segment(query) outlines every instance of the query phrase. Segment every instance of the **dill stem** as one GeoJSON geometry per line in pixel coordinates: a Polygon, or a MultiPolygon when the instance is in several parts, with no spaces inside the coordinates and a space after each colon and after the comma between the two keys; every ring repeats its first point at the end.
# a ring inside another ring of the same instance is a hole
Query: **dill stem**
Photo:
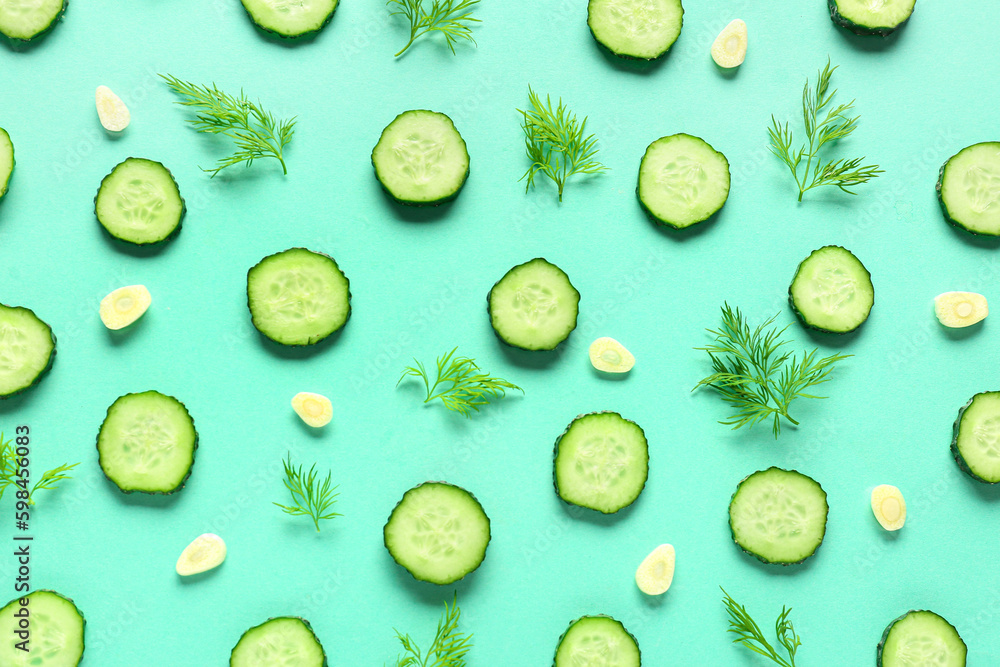
{"type": "Polygon", "coordinates": [[[394,57],[398,57],[407,50],[417,37],[424,33],[417,34],[415,31],[414,33],[411,33],[411,38],[401,50],[394,55],[394,57]]]}

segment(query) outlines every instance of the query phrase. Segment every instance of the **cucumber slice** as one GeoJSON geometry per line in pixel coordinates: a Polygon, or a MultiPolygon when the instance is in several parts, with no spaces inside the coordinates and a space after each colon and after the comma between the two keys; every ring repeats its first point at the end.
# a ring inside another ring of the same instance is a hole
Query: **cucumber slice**
{"type": "Polygon", "coordinates": [[[947,160],[941,169],[937,186],[937,195],[944,215],[948,222],[973,234],[993,236],[1000,236],[1000,142],[983,142],[965,148],[947,160]]]}
{"type": "Polygon", "coordinates": [[[568,276],[558,267],[542,258],[537,258],[512,268],[493,286],[488,296],[488,311],[494,332],[501,341],[511,346],[527,350],[552,350],[576,328],[580,295],[570,282],[568,276]]]}
{"type": "Polygon", "coordinates": [[[625,628],[622,623],[609,616],[603,615],[582,616],[573,622],[561,637],[555,654],[554,667],[640,667],[641,663],[640,651],[636,640],[625,628]]]}
{"type": "Polygon", "coordinates": [[[13,307],[0,304],[0,399],[7,398],[27,389],[39,381],[51,367],[55,354],[56,339],[50,327],[40,319],[29,309],[21,307],[13,307]]]}
{"type": "Polygon", "coordinates": [[[284,38],[295,38],[320,31],[332,18],[338,4],[338,0],[241,0],[244,8],[251,19],[262,30],[284,38]]]}
{"type": "Polygon", "coordinates": [[[147,159],[130,157],[116,166],[102,181],[95,199],[95,213],[99,222],[112,237],[132,244],[143,245],[160,243],[172,237],[178,230],[185,211],[185,204],[180,195],[178,187],[170,172],[161,163],[147,159]]]}
{"type": "Polygon", "coordinates": [[[276,617],[249,629],[243,634],[231,653],[230,667],[326,667],[328,663],[324,649],[307,621],[296,617],[276,617]]]}
{"type": "Polygon", "coordinates": [[[384,527],[384,543],[391,556],[417,580],[444,585],[459,580],[479,567],[485,556],[486,550],[491,538],[490,521],[477,499],[463,488],[443,482],[427,482],[407,491],[391,513],[384,527]]]}
{"type": "Polygon", "coordinates": [[[7,189],[15,164],[14,147],[9,135],[3,128],[0,128],[0,199],[6,194],[7,189]]]}
{"type": "Polygon", "coordinates": [[[649,145],[640,164],[636,193],[643,208],[657,223],[677,229],[682,229],[706,220],[722,208],[727,200],[730,188],[729,163],[725,156],[700,138],[685,134],[676,134],[658,139],[649,145]]]}
{"type": "Polygon", "coordinates": [[[588,25],[595,40],[614,54],[623,58],[653,60],[661,57],[669,50],[679,36],[682,28],[684,11],[680,0],[588,0],[588,25]]]}
{"type": "Polygon", "coordinates": [[[829,10],[834,23],[860,35],[876,35],[887,36],[906,22],[912,14],[916,0],[828,0],[829,10]]]}
{"type": "Polygon", "coordinates": [[[83,615],[71,599],[49,590],[37,590],[23,597],[12,600],[0,610],[0,636],[4,637],[0,645],[0,665],[7,667],[76,667],[82,659],[85,646],[84,640],[86,623],[83,615]],[[24,631],[25,612],[27,613],[28,631],[27,652],[16,647],[25,637],[17,633],[24,631]],[[26,607],[21,604],[22,598],[27,601],[26,607]]]}
{"type": "Polygon", "coordinates": [[[99,461],[105,476],[125,493],[140,492],[154,494],[169,494],[179,490],[189,476],[193,465],[198,436],[192,419],[183,403],[171,396],[152,390],[140,393],[131,393],[120,397],[110,406],[97,438],[99,461]]]}
{"type": "Polygon", "coordinates": [[[617,512],[635,501],[643,489],[648,478],[648,444],[643,431],[638,425],[615,412],[606,411],[581,415],[575,418],[556,442],[554,460],[554,482],[557,494],[566,502],[609,514],[617,512]]]}
{"type": "Polygon", "coordinates": [[[861,262],[849,251],[839,246],[825,246],[814,251],[800,263],[789,287],[789,300],[794,312],[806,327],[829,333],[846,333],[856,330],[868,317],[874,302],[874,291],[870,274],[861,262]]]}
{"type": "Polygon", "coordinates": [[[977,394],[961,409],[954,424],[952,452],[960,468],[979,481],[992,484],[1000,483],[1000,391],[991,391],[977,394]]]}
{"type": "Polygon", "coordinates": [[[0,33],[13,40],[27,42],[44,34],[53,27],[66,9],[66,0],[0,0],[0,33]]]}
{"type": "Polygon", "coordinates": [[[731,532],[736,543],[744,551],[765,563],[785,565],[799,563],[812,555],[823,541],[828,515],[827,494],[815,480],[798,472],[773,467],[753,473],[740,482],[729,506],[731,532]]]}
{"type": "Polygon", "coordinates": [[[967,647],[955,627],[938,614],[925,610],[911,610],[893,621],[887,626],[877,646],[877,667],[962,667],[966,666],[967,647]]]}
{"type": "Polygon", "coordinates": [[[418,206],[437,205],[455,198],[463,186],[469,174],[469,157],[466,144],[449,117],[445,114],[426,110],[412,110],[401,113],[384,129],[371,157],[376,176],[385,191],[401,204],[418,206]]]}
{"type": "Polygon", "coordinates": [[[349,281],[334,259],[324,254],[301,248],[292,248],[264,258],[248,271],[247,282],[248,305],[253,324],[261,334],[280,344],[293,346],[312,345],[324,339],[344,326],[351,314],[349,281]]]}

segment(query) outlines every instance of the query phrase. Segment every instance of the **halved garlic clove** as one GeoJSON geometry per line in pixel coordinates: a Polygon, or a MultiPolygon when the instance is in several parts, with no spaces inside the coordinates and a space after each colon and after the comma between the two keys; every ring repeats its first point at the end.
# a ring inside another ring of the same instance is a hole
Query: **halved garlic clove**
{"type": "Polygon", "coordinates": [[[634,367],[635,358],[623,345],[614,339],[605,337],[594,340],[589,348],[589,355],[591,363],[597,370],[610,373],[624,373],[629,371],[634,367]]]}
{"type": "Polygon", "coordinates": [[[100,306],[100,316],[107,329],[118,330],[128,326],[133,323],[146,312],[151,303],[151,296],[147,288],[143,285],[133,285],[116,289],[102,299],[100,306]]]}
{"type": "Polygon", "coordinates": [[[98,115],[102,126],[110,132],[121,132],[130,124],[130,112],[122,100],[106,86],[102,85],[96,89],[95,99],[98,115]]]}
{"type": "Polygon", "coordinates": [[[988,315],[988,306],[986,298],[980,294],[968,292],[947,292],[939,295],[934,299],[936,317],[942,325],[951,328],[960,328],[970,326],[984,320],[988,315]]]}
{"type": "Polygon", "coordinates": [[[635,575],[637,585],[642,592],[648,595],[659,595],[667,591],[671,585],[675,569],[675,551],[673,546],[669,544],[663,544],[654,549],[640,564],[635,575]]]}
{"type": "Polygon", "coordinates": [[[721,68],[734,68],[740,66],[744,61],[748,45],[747,27],[744,21],[740,19],[735,19],[728,24],[716,38],[711,49],[712,58],[721,68]]]}
{"type": "Polygon", "coordinates": [[[201,573],[215,568],[222,564],[226,557],[227,551],[226,545],[222,538],[214,534],[208,533],[200,536],[193,541],[183,550],[176,564],[176,572],[182,576],[189,576],[201,573]]]}
{"type": "Polygon", "coordinates": [[[886,531],[895,531],[901,529],[905,523],[906,517],[906,504],[901,492],[896,486],[882,484],[876,487],[871,494],[871,504],[873,513],[880,524],[886,531]]]}
{"type": "Polygon", "coordinates": [[[315,428],[324,426],[332,420],[332,402],[326,397],[317,393],[301,392],[292,397],[291,405],[300,418],[308,425],[315,428]]]}

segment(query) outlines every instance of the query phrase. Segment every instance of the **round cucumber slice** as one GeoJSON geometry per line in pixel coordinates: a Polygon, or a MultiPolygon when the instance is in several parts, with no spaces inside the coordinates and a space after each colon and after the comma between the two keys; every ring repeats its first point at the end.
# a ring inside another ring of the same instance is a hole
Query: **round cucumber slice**
{"type": "Polygon", "coordinates": [[[954,425],[954,433],[951,447],[953,455],[960,468],[975,479],[982,482],[992,484],[1000,483],[1000,391],[991,391],[977,394],[964,406],[960,410],[954,425]]]}
{"type": "Polygon", "coordinates": [[[183,403],[171,396],[151,390],[121,396],[110,406],[97,438],[99,461],[105,476],[125,493],[140,492],[154,494],[169,494],[179,490],[191,473],[198,439],[193,420],[183,403]]]}
{"type": "Polygon", "coordinates": [[[915,4],[915,0],[827,0],[832,21],[836,24],[860,35],[874,35],[887,36],[901,26],[911,17],[915,4]]]}
{"type": "Polygon", "coordinates": [[[658,139],[649,145],[641,161],[636,192],[643,209],[659,224],[678,229],[685,228],[706,220],[716,213],[727,201],[730,188],[730,175],[728,159],[701,138],[685,134],[676,134],[658,139]]]}
{"type": "Polygon", "coordinates": [[[12,40],[23,42],[30,41],[45,34],[53,27],[64,12],[66,7],[66,0],[31,0],[26,2],[22,0],[6,0],[0,2],[0,33],[12,40]]]}
{"type": "Polygon", "coordinates": [[[967,647],[955,627],[938,614],[925,610],[911,610],[893,621],[887,626],[877,646],[877,667],[966,667],[967,647]]]}
{"type": "Polygon", "coordinates": [[[641,654],[635,638],[627,631],[622,623],[609,616],[603,615],[588,615],[573,621],[561,637],[555,653],[554,667],[641,667],[641,654]]]}
{"type": "Polygon", "coordinates": [[[588,25],[595,40],[614,54],[623,58],[650,60],[659,58],[666,54],[679,36],[682,28],[684,11],[680,0],[588,0],[588,25]]]}
{"type": "Polygon", "coordinates": [[[50,370],[56,351],[56,340],[51,328],[28,308],[7,306],[0,303],[0,399],[8,398],[25,390],[37,383],[50,370]]]}
{"type": "Polygon", "coordinates": [[[244,8],[251,19],[258,27],[267,32],[283,38],[295,38],[318,32],[331,20],[338,5],[338,0],[241,0],[244,8]]]}
{"type": "Polygon", "coordinates": [[[735,542],[744,551],[765,563],[786,565],[800,563],[812,555],[823,541],[827,522],[828,508],[826,493],[815,480],[798,472],[773,467],[753,473],[740,482],[731,500],[729,510],[731,531],[735,542]]]}
{"type": "Polygon", "coordinates": [[[955,226],[977,235],[1000,236],[1000,142],[983,142],[965,148],[947,160],[941,169],[936,189],[940,205],[947,221],[955,226]]]}
{"type": "Polygon", "coordinates": [[[494,332],[501,341],[513,347],[529,350],[551,350],[565,340],[576,327],[580,294],[573,286],[565,272],[555,265],[542,258],[537,258],[512,268],[493,286],[488,296],[488,311],[494,332]]]}
{"type": "Polygon", "coordinates": [[[230,667],[327,667],[327,655],[307,620],[296,617],[275,617],[246,631],[231,652],[230,667]]]}
{"type": "Polygon", "coordinates": [[[609,514],[617,512],[633,503],[644,488],[648,475],[648,444],[643,431],[636,423],[626,419],[616,412],[605,411],[581,415],[573,420],[562,435],[556,440],[554,459],[554,482],[557,494],[566,502],[609,514]]]}
{"type": "Polygon", "coordinates": [[[0,128],[0,199],[6,194],[9,182],[12,175],[15,163],[14,147],[9,135],[3,128],[0,128]]]}
{"type": "Polygon", "coordinates": [[[477,499],[463,488],[443,482],[427,482],[407,491],[391,513],[384,527],[384,543],[391,556],[417,580],[443,585],[459,580],[479,567],[485,557],[486,550],[491,539],[490,521],[477,499]]]}
{"type": "Polygon", "coordinates": [[[371,157],[376,176],[385,191],[399,203],[416,206],[438,205],[456,197],[466,181],[469,173],[469,157],[465,142],[449,117],[441,113],[425,110],[412,110],[401,113],[384,129],[371,157]]]}
{"type": "Polygon", "coordinates": [[[137,245],[146,245],[164,242],[178,231],[185,212],[185,205],[171,172],[159,162],[141,158],[130,157],[116,166],[102,181],[95,199],[95,214],[102,227],[114,238],[137,245]]]}
{"type": "Polygon", "coordinates": [[[864,266],[851,252],[840,246],[825,246],[814,251],[800,263],[789,287],[789,300],[793,310],[804,326],[824,332],[844,334],[855,330],[867,320],[874,302],[874,291],[870,274],[864,266]]]}
{"type": "Polygon", "coordinates": [[[85,618],[72,600],[58,593],[48,590],[37,590],[24,596],[12,600],[0,610],[0,634],[4,639],[0,644],[0,665],[7,667],[75,667],[81,662],[85,647],[85,618]],[[28,631],[27,652],[16,647],[25,638],[17,633],[24,630],[22,622],[25,618],[24,614],[28,615],[28,631]],[[22,599],[27,600],[27,605],[20,604],[22,599]]]}
{"type": "Polygon", "coordinates": [[[254,326],[265,336],[279,344],[293,346],[312,345],[324,339],[344,326],[351,314],[349,281],[332,257],[302,248],[293,248],[266,257],[249,270],[247,278],[248,305],[254,326]]]}

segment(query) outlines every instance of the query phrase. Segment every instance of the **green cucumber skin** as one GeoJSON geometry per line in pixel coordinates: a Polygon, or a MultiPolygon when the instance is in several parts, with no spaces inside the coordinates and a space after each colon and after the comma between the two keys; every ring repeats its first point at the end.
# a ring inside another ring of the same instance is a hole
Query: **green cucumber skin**
{"type": "Polygon", "coordinates": [[[0,395],[0,400],[4,400],[16,396],[33,387],[45,376],[51,371],[57,352],[57,339],[49,324],[40,318],[29,308],[22,307],[6,306],[10,308],[25,310],[45,325],[48,329],[53,344],[53,348],[46,366],[38,373],[33,381],[28,385],[20,389],[4,395],[0,395]]]}
{"type": "Polygon", "coordinates": [[[835,0],[828,0],[828,5],[832,21],[839,26],[845,28],[858,35],[865,36],[873,36],[875,35],[885,37],[891,34],[896,30],[902,27],[909,19],[909,17],[898,25],[894,27],[888,27],[872,28],[854,23],[840,14],[835,0]]]}
{"type": "MultiPolygon", "coordinates": [[[[730,512],[730,528],[734,543],[745,553],[768,565],[777,565],[788,566],[801,564],[810,557],[814,556],[822,544],[822,540],[813,552],[802,559],[794,562],[777,562],[768,560],[762,556],[753,552],[743,548],[736,540],[735,531],[732,525],[732,516],[730,512]]],[[[741,480],[731,497],[729,505],[730,507],[736,495],[748,478],[758,473],[755,472],[748,475],[741,480]]],[[[776,466],[772,466],[764,471],[777,470],[784,472],[791,472],[801,474],[799,471],[792,469],[784,469],[776,466]]],[[[825,498],[827,497],[825,490],[820,486],[825,498]]],[[[819,486],[819,482],[815,483],[819,486]]]]}
{"type": "Polygon", "coordinates": [[[244,9],[252,23],[259,30],[269,35],[280,39],[284,41],[293,42],[300,39],[314,36],[321,31],[329,24],[340,5],[339,0],[336,4],[333,9],[321,25],[314,30],[292,35],[288,35],[272,29],[261,26],[255,21],[250,11],[241,1],[241,5],[244,9]]]}
{"type": "MultiPolygon", "coordinates": [[[[137,492],[149,495],[171,495],[181,490],[184,486],[191,475],[194,465],[200,437],[196,428],[192,453],[192,461],[185,475],[174,488],[166,491],[143,491],[135,489],[123,489],[112,479],[105,473],[102,466],[102,473],[106,478],[110,482],[123,493],[127,495],[137,492]]],[[[95,445],[98,449],[98,458],[100,461],[100,452],[99,447],[101,430],[100,427],[95,445]]],[[[187,412],[187,407],[184,403],[172,396],[163,394],[178,401],[184,408],[187,412]]],[[[109,415],[111,408],[117,401],[117,398],[109,407],[106,414],[105,421],[109,415]]],[[[131,392],[120,397],[135,395],[148,392],[131,392]]],[[[194,418],[191,416],[192,424],[194,426],[194,418]]],[[[190,410],[188,414],[190,418],[190,410]]],[[[104,422],[102,421],[102,429],[104,422]]]]}
{"type": "MultiPolygon", "coordinates": [[[[176,180],[170,170],[160,163],[157,163],[164,169],[177,189],[181,204],[181,211],[179,220],[177,225],[172,232],[162,239],[143,243],[138,243],[121,238],[115,235],[97,220],[101,228],[107,233],[109,237],[114,239],[118,242],[123,243],[129,246],[152,247],[165,243],[173,238],[180,232],[186,212],[186,204],[176,180]]],[[[146,158],[138,158],[134,156],[130,156],[117,165],[103,178],[94,199],[95,218],[97,214],[97,199],[107,180],[115,171],[119,165],[130,160],[145,160],[151,162],[157,162],[146,158]]]]}
{"type": "Polygon", "coordinates": [[[6,195],[9,189],[9,185],[14,173],[16,165],[16,151],[8,132],[4,128],[0,128],[0,132],[7,138],[11,145],[12,155],[11,171],[6,180],[2,183],[0,183],[0,201],[6,195]]]}
{"type": "Polygon", "coordinates": [[[513,344],[503,338],[492,325],[491,295],[494,288],[510,273],[524,264],[540,259],[545,262],[556,266],[544,258],[538,257],[513,267],[509,270],[498,280],[494,284],[488,292],[486,297],[487,307],[487,314],[491,323],[491,328],[499,341],[508,347],[532,352],[537,351],[549,351],[553,350],[566,341],[578,325],[579,319],[579,307],[580,293],[570,282],[570,284],[577,296],[577,317],[573,327],[567,334],[565,338],[554,346],[547,348],[528,348],[513,344]]]}
{"type": "MultiPolygon", "coordinates": [[[[374,160],[374,148],[372,150],[371,161],[376,178],[383,191],[398,204],[416,207],[435,207],[454,200],[463,189],[471,172],[471,159],[467,166],[461,185],[452,194],[440,199],[432,201],[412,201],[397,197],[387,188],[378,175],[378,170],[374,160]]],[[[420,111],[442,115],[448,115],[426,109],[411,109],[398,114],[384,129],[376,143],[376,147],[380,144],[383,137],[393,123],[404,115],[413,111],[420,111]]],[[[449,116],[448,118],[462,142],[463,147],[468,155],[468,146],[464,139],[455,127],[449,116]]]]}
{"type": "MultiPolygon", "coordinates": [[[[816,326],[808,322],[806,315],[801,312],[795,305],[792,292],[792,288],[802,266],[814,253],[827,247],[836,247],[846,251],[853,255],[853,253],[842,246],[825,246],[812,252],[804,259],[799,264],[788,289],[788,301],[793,312],[804,327],[825,333],[831,334],[844,335],[856,331],[860,326],[866,322],[875,303],[874,295],[872,305],[864,320],[854,328],[846,331],[833,331],[816,326]]],[[[864,270],[870,282],[871,278],[870,271],[858,260],[864,270]]]]}
{"type": "MultiPolygon", "coordinates": [[[[635,499],[627,505],[614,512],[606,512],[583,506],[564,499],[560,493],[559,487],[556,475],[555,461],[558,457],[559,445],[562,439],[568,432],[577,419],[593,414],[614,414],[621,417],[618,412],[605,410],[592,413],[579,414],[571,421],[560,435],[555,440],[553,455],[553,484],[556,494],[564,503],[592,511],[599,511],[604,514],[614,514],[634,504],[642,493],[648,480],[648,449],[647,452],[647,473],[646,478],[635,499]]],[[[626,421],[635,425],[640,431],[645,439],[645,432],[636,422],[622,417],[626,421]]]]}
{"type": "Polygon", "coordinates": [[[48,25],[31,37],[27,39],[10,37],[4,33],[0,33],[11,43],[17,45],[22,45],[29,44],[43,37],[53,30],[56,25],[65,13],[69,3],[68,0],[63,0],[61,9],[48,25]]]}
{"type": "Polygon", "coordinates": [[[632,640],[635,644],[640,654],[640,666],[641,664],[641,652],[638,641],[632,633],[619,621],[610,615],[604,614],[595,614],[582,616],[570,622],[560,637],[557,643],[556,650],[553,656],[553,667],[556,667],[555,660],[558,650],[569,631],[576,623],[587,618],[606,618],[611,620],[618,624],[632,640]]]}
{"type": "MultiPolygon", "coordinates": [[[[450,486],[460,489],[469,495],[479,506],[486,518],[488,526],[490,526],[490,535],[486,545],[487,551],[489,545],[492,541],[492,523],[478,499],[474,494],[463,487],[443,481],[429,480],[419,484],[406,492],[395,505],[389,515],[384,526],[388,526],[389,521],[395,512],[397,507],[402,503],[408,493],[429,484],[438,484],[450,486]]],[[[391,549],[385,536],[385,527],[383,533],[383,545],[395,563],[412,576],[415,580],[436,585],[441,585],[435,582],[419,578],[404,565],[397,560],[391,549]]],[[[458,583],[471,573],[476,571],[482,563],[461,578],[450,583],[458,583]]]]}
{"type": "Polygon", "coordinates": [[[81,632],[81,660],[76,664],[78,665],[83,661],[86,649],[86,643],[85,645],[87,620],[85,615],[75,603],[73,599],[56,591],[49,589],[36,589],[30,593],[10,600],[7,604],[0,608],[2,609],[17,601],[22,597],[27,597],[27,595],[35,593],[50,593],[68,602],[73,606],[80,618],[82,623],[81,632]]]}
{"type": "Polygon", "coordinates": [[[323,651],[323,667],[328,667],[328,658],[325,649],[313,630],[309,621],[301,617],[295,616],[282,616],[269,618],[264,622],[247,629],[240,637],[231,652],[230,665],[232,667],[232,653],[246,635],[248,633],[274,620],[287,619],[292,619],[300,621],[304,624],[323,651]]]}
{"type": "MultiPolygon", "coordinates": [[[[911,609],[902,615],[891,621],[885,628],[877,646],[876,667],[882,667],[883,664],[882,660],[884,645],[890,632],[896,623],[903,620],[911,614],[931,610],[923,610],[911,609]]],[[[965,644],[955,626],[935,612],[930,611],[946,622],[956,633],[963,644],[965,644]]]]}
{"type": "Polygon", "coordinates": [[[251,313],[251,322],[258,333],[276,344],[286,347],[296,348],[297,347],[308,347],[318,343],[344,328],[350,319],[353,311],[350,305],[352,295],[350,289],[350,280],[333,257],[324,253],[307,249],[303,247],[293,247],[265,257],[248,270],[248,285],[250,272],[265,261],[277,254],[291,250],[302,250],[325,257],[331,261],[340,271],[347,283],[348,289],[347,297],[348,303],[348,310],[347,315],[341,327],[328,335],[314,341],[302,344],[290,344],[282,343],[271,338],[257,327],[257,323],[254,320],[250,303],[249,288],[247,294],[247,305],[248,309],[251,313]]]}
{"type": "MultiPolygon", "coordinates": [[[[598,45],[602,49],[607,53],[622,59],[641,63],[654,61],[658,60],[667,54],[680,38],[680,33],[677,38],[660,53],[649,58],[644,58],[626,54],[618,53],[603,43],[594,32],[590,22],[590,15],[591,9],[588,1],[588,27],[594,40],[598,45]]],[[[682,7],[681,20],[681,34],[683,34],[683,15],[684,11],[682,7]]]]}
{"type": "Polygon", "coordinates": [[[965,412],[972,404],[977,396],[987,393],[997,393],[995,392],[980,392],[974,396],[964,405],[960,408],[955,422],[953,426],[953,437],[951,445],[951,451],[960,469],[977,481],[986,484],[995,484],[1000,483],[984,479],[971,470],[962,456],[958,447],[958,440],[961,422],[965,412]]]}
{"type": "MultiPolygon", "coordinates": [[[[947,159],[941,167],[939,173],[939,177],[935,187],[937,198],[944,217],[947,222],[953,226],[975,236],[981,236],[989,238],[997,238],[1000,234],[991,234],[984,232],[970,229],[951,216],[950,212],[943,198],[942,191],[943,181],[945,170],[950,162],[958,153],[947,159]]],[[[978,142],[962,149],[959,153],[969,148],[985,143],[997,143],[995,142],[978,142]]]]}

